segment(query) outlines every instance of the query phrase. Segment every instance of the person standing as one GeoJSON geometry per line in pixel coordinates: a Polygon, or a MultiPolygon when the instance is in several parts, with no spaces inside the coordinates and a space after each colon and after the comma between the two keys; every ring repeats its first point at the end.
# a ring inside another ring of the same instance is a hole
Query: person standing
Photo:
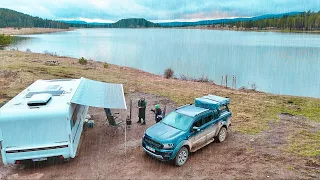
{"type": "Polygon", "coordinates": [[[157,123],[162,120],[162,109],[161,111],[160,106],[158,103],[156,106],[155,104],[155,109],[150,110],[153,112],[154,112],[155,116],[155,119],[156,123],[157,123]]]}
{"type": "Polygon", "coordinates": [[[144,97],[142,97],[138,102],[138,106],[139,110],[138,117],[139,119],[137,123],[141,123],[141,125],[145,125],[146,124],[145,117],[146,111],[146,107],[147,103],[144,97]],[[141,122],[141,118],[143,121],[144,122],[141,122]]]}

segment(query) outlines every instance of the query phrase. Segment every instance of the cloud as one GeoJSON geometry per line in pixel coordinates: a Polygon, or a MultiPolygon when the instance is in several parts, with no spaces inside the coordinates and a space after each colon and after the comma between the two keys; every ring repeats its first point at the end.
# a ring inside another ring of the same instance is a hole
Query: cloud
{"type": "Polygon", "coordinates": [[[123,18],[136,17],[147,18],[145,19],[156,21],[165,21],[179,19],[189,20],[225,18],[232,17],[244,17],[275,13],[280,13],[296,11],[305,11],[309,10],[320,11],[320,0],[242,0],[199,0],[195,1],[177,0],[120,0],[33,0],[29,1],[21,0],[2,1],[1,6],[7,8],[16,10],[28,14],[45,18],[56,19],[93,19],[109,21],[115,21],[123,18]]]}

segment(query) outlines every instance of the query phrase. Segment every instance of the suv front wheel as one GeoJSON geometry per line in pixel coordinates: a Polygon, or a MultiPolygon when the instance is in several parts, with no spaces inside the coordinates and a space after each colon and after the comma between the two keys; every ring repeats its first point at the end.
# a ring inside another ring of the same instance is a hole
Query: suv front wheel
{"type": "Polygon", "coordinates": [[[177,166],[182,166],[187,161],[189,153],[189,151],[184,145],[178,152],[174,160],[174,164],[177,166]]]}

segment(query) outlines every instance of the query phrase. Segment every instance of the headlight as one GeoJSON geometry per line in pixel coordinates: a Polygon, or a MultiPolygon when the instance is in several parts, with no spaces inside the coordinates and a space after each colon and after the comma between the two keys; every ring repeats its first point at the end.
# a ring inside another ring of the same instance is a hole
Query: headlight
{"type": "Polygon", "coordinates": [[[167,144],[163,144],[163,149],[169,149],[173,148],[174,144],[173,143],[169,143],[167,144]]]}

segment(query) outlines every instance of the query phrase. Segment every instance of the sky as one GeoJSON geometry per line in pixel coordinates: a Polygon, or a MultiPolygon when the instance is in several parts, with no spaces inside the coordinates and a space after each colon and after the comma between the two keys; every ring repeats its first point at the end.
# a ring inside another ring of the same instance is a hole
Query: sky
{"type": "Polygon", "coordinates": [[[290,12],[299,12],[311,10],[316,11],[320,11],[320,0],[156,0],[71,0],[2,0],[0,7],[12,9],[21,12],[31,15],[56,20],[83,20],[89,22],[113,22],[125,18],[144,18],[153,22],[188,21],[193,21],[211,19],[242,17],[249,17],[267,14],[276,14],[290,12]]]}

